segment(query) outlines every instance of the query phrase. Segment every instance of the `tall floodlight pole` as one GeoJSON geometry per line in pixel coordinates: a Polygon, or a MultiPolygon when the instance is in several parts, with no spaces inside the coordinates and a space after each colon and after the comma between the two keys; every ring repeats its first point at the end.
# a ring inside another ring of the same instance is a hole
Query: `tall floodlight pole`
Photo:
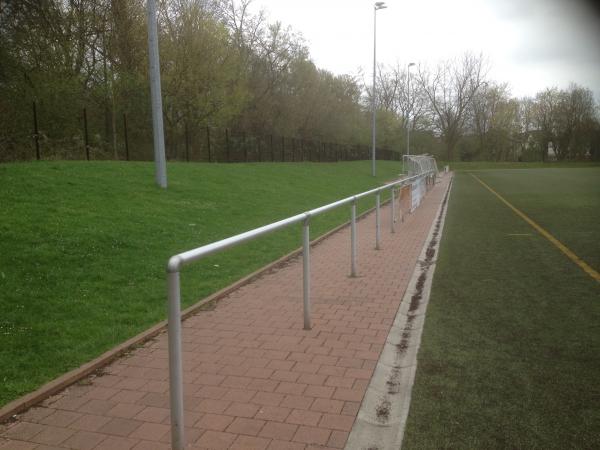
{"type": "Polygon", "coordinates": [[[410,100],[410,68],[416,64],[414,63],[409,63],[407,67],[407,124],[407,130],[406,153],[407,157],[410,153],[409,147],[410,137],[410,114],[412,110],[410,100]]]}
{"type": "Polygon", "coordinates": [[[373,74],[372,97],[372,176],[376,177],[376,14],[377,10],[387,8],[384,2],[374,2],[374,43],[373,74]]]}
{"type": "Polygon", "coordinates": [[[154,153],[155,167],[156,172],[155,176],[156,182],[160,187],[165,188],[167,187],[166,165],[162,105],[160,73],[156,11],[156,4],[155,0],[147,0],[148,28],[149,62],[149,73],[151,89],[152,114],[153,122],[154,153]]]}

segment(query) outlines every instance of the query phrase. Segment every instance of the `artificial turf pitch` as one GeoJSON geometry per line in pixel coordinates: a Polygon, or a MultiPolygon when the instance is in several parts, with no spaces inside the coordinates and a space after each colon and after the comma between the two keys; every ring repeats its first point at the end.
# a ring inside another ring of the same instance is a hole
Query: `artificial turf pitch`
{"type": "MultiPolygon", "coordinates": [[[[600,444],[600,284],[504,204],[467,172],[458,172],[454,181],[418,361],[418,365],[403,449],[437,448],[598,448],[600,444]]],[[[596,168],[544,169],[479,171],[474,174],[554,236],[597,271],[600,265],[600,169],[596,168]]]]}

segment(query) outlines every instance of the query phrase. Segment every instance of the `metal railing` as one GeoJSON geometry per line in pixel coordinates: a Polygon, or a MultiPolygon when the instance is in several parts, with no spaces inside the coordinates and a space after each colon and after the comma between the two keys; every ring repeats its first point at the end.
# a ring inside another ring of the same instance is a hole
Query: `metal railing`
{"type": "Polygon", "coordinates": [[[436,169],[424,172],[320,207],[228,238],[172,256],[167,264],[168,280],[168,342],[170,385],[171,427],[172,450],[183,450],[185,446],[184,429],[182,355],[180,287],[180,271],[184,266],[210,255],[296,223],[303,223],[302,247],[303,263],[303,305],[304,329],[308,330],[312,328],[310,293],[310,224],[311,218],[341,206],[351,204],[351,254],[350,275],[354,278],[357,274],[356,255],[357,257],[356,206],[359,199],[372,195],[376,196],[375,216],[376,222],[375,249],[381,249],[380,214],[381,193],[389,189],[391,193],[391,232],[395,233],[395,189],[422,179],[428,184],[435,183],[436,169]]]}

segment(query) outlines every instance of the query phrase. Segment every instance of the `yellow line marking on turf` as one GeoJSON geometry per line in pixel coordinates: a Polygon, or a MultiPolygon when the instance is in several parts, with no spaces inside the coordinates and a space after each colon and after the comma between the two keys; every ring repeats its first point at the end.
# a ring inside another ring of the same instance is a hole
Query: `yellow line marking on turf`
{"type": "Polygon", "coordinates": [[[600,274],[568,248],[547,231],[521,211],[515,207],[505,199],[498,193],[478,177],[472,173],[470,175],[486,188],[507,206],[530,225],[543,236],[556,246],[560,250],[570,259],[595,280],[600,283],[600,274]]]}

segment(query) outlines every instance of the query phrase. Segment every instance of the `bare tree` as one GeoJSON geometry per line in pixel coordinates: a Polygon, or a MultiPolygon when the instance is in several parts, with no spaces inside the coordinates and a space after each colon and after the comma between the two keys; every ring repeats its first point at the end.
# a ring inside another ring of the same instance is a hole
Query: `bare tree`
{"type": "Polygon", "coordinates": [[[448,160],[453,160],[454,150],[464,132],[467,110],[471,101],[483,82],[485,75],[485,65],[482,55],[476,56],[467,53],[461,59],[448,61],[439,64],[432,73],[419,66],[417,74],[417,81],[428,99],[431,116],[435,127],[446,147],[448,160]]]}

